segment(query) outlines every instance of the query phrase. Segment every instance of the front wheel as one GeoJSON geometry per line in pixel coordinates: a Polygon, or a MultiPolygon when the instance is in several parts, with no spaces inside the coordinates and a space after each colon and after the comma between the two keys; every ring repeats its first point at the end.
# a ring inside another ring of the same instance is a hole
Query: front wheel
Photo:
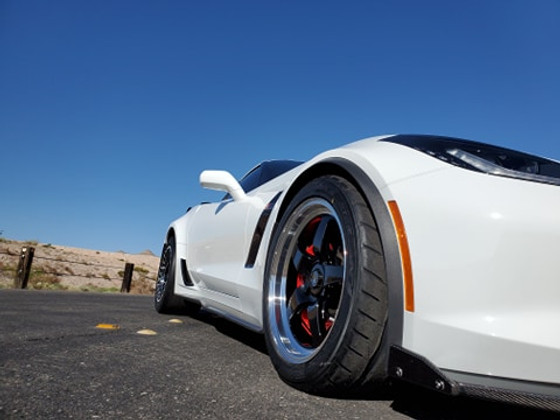
{"type": "Polygon", "coordinates": [[[348,180],[335,176],[323,176],[308,183],[293,199],[285,211],[271,242],[265,275],[263,308],[265,336],[271,360],[282,379],[293,386],[311,393],[330,394],[341,390],[350,391],[363,383],[379,349],[387,318],[388,304],[384,257],[380,237],[372,214],[360,192],[348,180]]]}

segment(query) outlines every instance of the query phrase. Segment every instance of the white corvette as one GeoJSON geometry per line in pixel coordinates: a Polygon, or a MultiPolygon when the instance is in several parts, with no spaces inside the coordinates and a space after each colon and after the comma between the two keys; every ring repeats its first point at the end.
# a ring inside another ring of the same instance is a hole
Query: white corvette
{"type": "Polygon", "coordinates": [[[460,393],[545,407],[560,408],[560,162],[477,142],[442,137],[397,135],[366,139],[323,153],[307,162],[269,161],[257,166],[239,182],[225,171],[204,171],[200,176],[201,186],[226,192],[222,202],[198,204],[170,225],[165,240],[155,294],[155,308],[166,313],[181,303],[191,310],[206,309],[264,334],[270,357],[281,378],[299,389],[320,394],[351,392],[364,384],[395,377],[453,395],[460,393]]]}

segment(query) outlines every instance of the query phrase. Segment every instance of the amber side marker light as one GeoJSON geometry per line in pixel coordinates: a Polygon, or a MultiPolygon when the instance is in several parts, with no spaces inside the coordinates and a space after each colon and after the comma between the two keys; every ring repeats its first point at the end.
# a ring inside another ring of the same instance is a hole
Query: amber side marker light
{"type": "Polygon", "coordinates": [[[409,247],[406,232],[400,211],[396,201],[389,201],[388,204],[396,230],[399,245],[401,260],[403,274],[404,296],[405,311],[414,312],[415,309],[414,304],[414,295],[413,280],[411,260],[409,247]]]}

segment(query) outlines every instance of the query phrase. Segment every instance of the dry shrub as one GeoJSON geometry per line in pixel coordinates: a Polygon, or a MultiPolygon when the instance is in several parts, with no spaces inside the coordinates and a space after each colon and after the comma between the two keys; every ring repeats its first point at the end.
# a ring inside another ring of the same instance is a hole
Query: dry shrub
{"type": "Polygon", "coordinates": [[[87,292],[106,293],[115,293],[120,291],[120,289],[116,287],[102,287],[94,285],[90,283],[89,283],[84,286],[81,286],[79,290],[83,292],[87,292]]]}
{"type": "Polygon", "coordinates": [[[0,261],[0,281],[2,281],[6,286],[10,286],[13,282],[17,269],[17,265],[15,264],[10,264],[6,262],[0,261]]]}
{"type": "Polygon", "coordinates": [[[31,273],[29,281],[28,286],[34,289],[41,290],[66,290],[69,288],[61,284],[60,278],[55,275],[42,272],[43,271],[36,271],[31,273]]]}
{"type": "Polygon", "coordinates": [[[150,295],[154,293],[155,287],[155,281],[152,279],[144,277],[137,277],[132,279],[131,286],[131,293],[138,294],[146,295],[150,295]]]}
{"type": "Polygon", "coordinates": [[[149,274],[149,270],[143,267],[137,266],[135,266],[133,271],[137,273],[142,276],[145,276],[149,274]]]}
{"type": "Polygon", "coordinates": [[[5,262],[1,261],[0,262],[0,271],[8,271],[13,273],[17,270],[17,266],[14,264],[9,264],[5,262]]]}

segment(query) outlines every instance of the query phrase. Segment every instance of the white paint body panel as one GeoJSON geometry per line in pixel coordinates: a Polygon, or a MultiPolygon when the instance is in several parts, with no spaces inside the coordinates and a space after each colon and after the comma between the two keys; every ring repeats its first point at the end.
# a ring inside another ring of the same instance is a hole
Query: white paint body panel
{"type": "Polygon", "coordinates": [[[205,306],[256,330],[262,329],[262,293],[264,268],[273,226],[284,197],[283,193],[272,210],[254,266],[249,269],[244,267],[257,221],[267,203],[279,192],[285,192],[300,173],[329,158],[341,158],[353,162],[374,182],[385,203],[395,199],[400,209],[408,236],[414,280],[415,312],[404,313],[402,346],[423,356],[441,369],[500,377],[560,384],[560,240],[560,187],[488,175],[452,166],[408,147],[380,141],[374,137],[325,153],[248,193],[246,199],[198,206],[170,225],[176,234],[178,258],[185,259],[194,287],[185,287],[177,273],[175,293],[199,301],[205,306]]]}
{"type": "Polygon", "coordinates": [[[446,172],[430,174],[393,187],[390,191],[399,204],[406,226],[413,266],[416,309],[414,314],[406,314],[403,345],[435,362],[440,368],[496,376],[546,382],[560,382],[560,333],[560,191],[559,187],[507,179],[451,168],[446,172]],[[452,196],[442,193],[456,191],[452,196]]]}

